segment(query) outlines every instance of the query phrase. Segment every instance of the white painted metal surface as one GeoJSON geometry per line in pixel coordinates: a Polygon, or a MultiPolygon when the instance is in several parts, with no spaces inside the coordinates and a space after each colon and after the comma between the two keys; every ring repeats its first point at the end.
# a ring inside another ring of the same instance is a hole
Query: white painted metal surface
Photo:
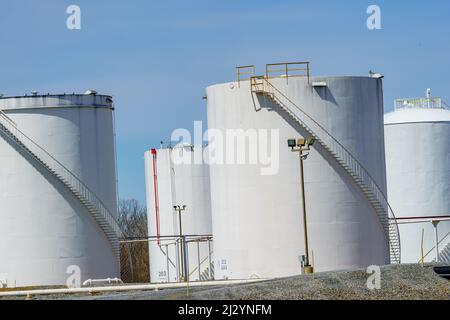
{"type": "MultiPolygon", "coordinates": [[[[148,219],[149,236],[151,237],[149,244],[150,268],[150,274],[151,282],[157,283],[162,282],[175,282],[180,281],[180,275],[181,266],[178,243],[179,225],[178,215],[172,206],[186,206],[186,210],[182,213],[182,234],[187,236],[187,256],[190,282],[209,278],[210,264],[212,260],[212,242],[206,240],[203,236],[212,234],[211,217],[209,170],[207,164],[194,164],[194,148],[187,146],[154,150],[156,156],[150,151],[145,152],[145,165],[148,219]],[[178,155],[187,158],[192,163],[177,163],[178,155]],[[197,246],[196,239],[202,240],[197,246]],[[156,183],[156,194],[154,187],[156,183]],[[211,252],[210,257],[207,252],[211,252]],[[200,261],[200,270],[198,267],[200,261]]],[[[202,148],[198,148],[199,153],[203,152],[202,148]]]]}
{"type": "MultiPolygon", "coordinates": [[[[241,81],[240,88],[231,82],[207,87],[208,115],[208,128],[213,129],[272,129],[279,130],[279,172],[274,175],[261,176],[261,165],[241,164],[214,164],[210,165],[216,279],[256,278],[289,276],[300,273],[299,255],[304,254],[303,227],[301,217],[299,162],[298,154],[291,152],[286,143],[287,139],[307,135],[295,122],[262,98],[251,97],[249,81],[241,81]]],[[[322,147],[315,146],[305,164],[306,201],[310,252],[316,271],[322,271],[361,267],[373,264],[382,265],[389,262],[389,249],[379,219],[374,210],[348,174],[322,147]]],[[[383,134],[382,80],[366,77],[315,77],[310,82],[325,82],[327,87],[313,87],[305,78],[271,79],[270,82],[287,96],[336,138],[370,173],[382,190],[386,192],[383,134]]]]}
{"type": "MultiPolygon", "coordinates": [[[[421,248],[422,228],[424,232],[424,254],[430,253],[425,257],[425,263],[433,260],[437,257],[433,250],[435,243],[435,232],[430,219],[417,219],[418,217],[437,216],[450,216],[450,111],[445,109],[429,107],[427,103],[420,103],[414,107],[407,106],[385,115],[385,133],[388,198],[398,218],[412,217],[399,226],[400,230],[402,250],[402,263],[417,263],[421,258],[421,248]]],[[[441,221],[438,226],[438,236],[440,240],[450,232],[450,221],[441,221]]],[[[441,252],[448,246],[450,237],[446,237],[439,247],[441,252]]],[[[421,101],[427,99],[409,99],[413,101],[421,101]]]]}
{"type": "Polygon", "coordinates": [[[98,222],[102,213],[95,219],[92,214],[99,205],[98,200],[103,204],[103,209],[115,218],[117,213],[113,112],[111,97],[99,95],[49,95],[43,96],[0,98],[0,108],[16,124],[17,128],[9,127],[10,131],[35,154],[39,154],[40,160],[34,159],[3,133],[0,137],[0,240],[0,279],[6,279],[9,287],[52,285],[65,285],[69,276],[76,275],[76,269],[69,266],[77,266],[81,272],[81,282],[90,278],[113,278],[119,276],[118,260],[111,241],[116,236],[112,231],[108,238],[105,232],[108,221],[101,227],[98,222]],[[64,167],[75,176],[66,184],[83,182],[73,187],[74,190],[83,190],[82,199],[90,198],[84,205],[63,182],[68,177],[60,170],[64,167]],[[55,168],[56,161],[46,162],[47,168],[40,162],[55,158],[61,165],[55,168]],[[25,135],[35,142],[22,141],[25,135]]]}

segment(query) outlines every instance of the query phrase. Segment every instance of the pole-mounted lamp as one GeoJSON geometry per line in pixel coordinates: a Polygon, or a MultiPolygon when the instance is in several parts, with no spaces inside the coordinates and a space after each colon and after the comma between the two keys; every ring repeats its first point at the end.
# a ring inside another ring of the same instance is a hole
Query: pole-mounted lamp
{"type": "Polygon", "coordinates": [[[302,273],[306,274],[310,274],[314,273],[313,266],[310,265],[307,228],[306,211],[305,193],[304,178],[304,170],[303,161],[307,159],[309,153],[304,153],[305,151],[309,151],[311,146],[315,143],[315,137],[311,135],[306,139],[302,138],[298,139],[288,139],[287,143],[292,152],[299,152],[300,164],[301,187],[302,207],[302,211],[304,230],[305,256],[304,264],[302,267],[302,273]]]}

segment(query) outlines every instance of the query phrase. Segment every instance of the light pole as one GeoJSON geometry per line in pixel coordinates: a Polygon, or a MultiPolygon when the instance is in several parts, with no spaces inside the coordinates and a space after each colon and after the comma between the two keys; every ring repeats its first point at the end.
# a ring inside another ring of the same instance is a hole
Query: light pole
{"type": "Polygon", "coordinates": [[[179,225],[180,248],[180,252],[181,272],[181,282],[183,282],[186,280],[185,263],[186,263],[184,255],[184,246],[185,242],[183,238],[182,227],[182,221],[181,216],[182,212],[186,210],[186,205],[175,205],[177,206],[173,206],[174,210],[177,211],[178,215],[179,225]]]}
{"type": "Polygon", "coordinates": [[[290,147],[292,152],[299,152],[300,166],[301,186],[302,208],[303,221],[304,231],[305,255],[305,263],[301,270],[305,274],[311,274],[314,272],[313,268],[310,264],[309,258],[308,237],[307,229],[306,208],[305,194],[304,177],[304,170],[303,161],[308,157],[309,153],[304,153],[304,151],[309,151],[311,146],[314,144],[315,140],[314,136],[310,136],[306,139],[288,139],[288,147],[290,147]]]}

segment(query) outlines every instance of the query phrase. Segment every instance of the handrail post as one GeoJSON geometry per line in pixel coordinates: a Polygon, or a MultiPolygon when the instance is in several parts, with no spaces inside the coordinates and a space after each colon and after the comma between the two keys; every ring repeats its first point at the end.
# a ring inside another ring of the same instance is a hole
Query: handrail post
{"type": "Polygon", "coordinates": [[[288,65],[286,62],[285,66],[286,80],[287,85],[288,83],[288,77],[289,79],[288,72],[288,65]]]}
{"type": "Polygon", "coordinates": [[[198,266],[198,270],[199,282],[201,279],[201,267],[200,250],[200,243],[198,239],[197,240],[197,258],[198,266]]]}
{"type": "Polygon", "coordinates": [[[253,65],[247,65],[245,66],[237,66],[236,69],[237,78],[238,88],[240,88],[240,84],[241,80],[244,80],[251,79],[252,75],[253,77],[255,73],[255,66],[253,65]],[[247,69],[247,71],[242,72],[241,69],[247,69]],[[244,75],[249,75],[249,77],[241,77],[244,75]],[[249,69],[251,70],[248,70],[249,69]]]}
{"type": "MultiPolygon", "coordinates": [[[[288,97],[269,81],[269,65],[266,65],[266,79],[262,82],[267,88],[263,88],[265,95],[269,95],[281,108],[295,115],[296,121],[308,131],[312,132],[317,136],[320,143],[325,145],[330,152],[334,153],[334,157],[340,162],[344,162],[344,168],[355,180],[364,193],[369,192],[371,197],[368,200],[374,208],[375,213],[378,215],[380,226],[386,238],[386,241],[394,261],[400,264],[400,256],[401,252],[400,241],[400,235],[397,223],[391,227],[386,219],[385,215],[390,216],[395,220],[395,216],[383,192],[367,170],[353,155],[320,124],[300,108],[288,97]],[[297,116],[287,105],[292,104],[304,117],[304,119],[297,116]],[[375,208],[381,206],[383,212],[375,208]],[[393,230],[393,236],[389,231],[393,230]],[[320,134],[317,134],[317,129],[320,134]]],[[[305,62],[306,66],[306,74],[309,83],[310,72],[309,63],[305,62]]],[[[279,66],[283,64],[275,64],[279,66]]]]}
{"type": "Polygon", "coordinates": [[[166,263],[167,275],[166,273],[167,279],[168,284],[170,281],[170,270],[169,259],[168,244],[165,244],[166,252],[166,263]]]}
{"type": "Polygon", "coordinates": [[[309,85],[310,82],[310,64],[311,63],[307,62],[307,79],[309,85]]]}
{"type": "Polygon", "coordinates": [[[208,241],[208,265],[209,275],[209,279],[212,280],[212,276],[211,263],[211,245],[210,241],[211,241],[208,237],[207,243],[208,241]]]}
{"type": "Polygon", "coordinates": [[[239,67],[236,68],[237,72],[238,88],[240,88],[240,71],[239,67]]]}

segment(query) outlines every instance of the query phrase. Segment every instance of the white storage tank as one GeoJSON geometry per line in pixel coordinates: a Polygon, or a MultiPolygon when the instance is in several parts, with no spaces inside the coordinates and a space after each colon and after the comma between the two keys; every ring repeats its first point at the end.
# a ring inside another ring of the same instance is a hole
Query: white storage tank
{"type": "Polygon", "coordinates": [[[428,97],[415,99],[399,99],[395,101],[395,110],[385,115],[385,132],[388,197],[399,221],[399,225],[402,250],[402,263],[418,263],[422,258],[422,231],[423,233],[423,252],[425,263],[436,259],[435,245],[436,239],[435,229],[431,221],[440,221],[437,225],[437,229],[440,255],[442,260],[450,261],[450,196],[450,111],[444,108],[444,104],[440,98],[431,98],[428,90],[428,97]]]}
{"type": "Polygon", "coordinates": [[[203,153],[203,148],[184,145],[150,150],[144,153],[145,165],[149,240],[150,278],[151,282],[178,282],[183,280],[196,281],[200,280],[204,281],[213,278],[212,236],[209,172],[207,164],[195,160],[194,152],[203,153]],[[181,214],[181,222],[179,215],[174,206],[185,207],[181,214]]]}
{"type": "Polygon", "coordinates": [[[78,285],[85,280],[119,277],[119,257],[118,228],[115,222],[117,211],[113,108],[112,97],[88,92],[88,94],[52,95],[39,95],[35,93],[31,96],[0,98],[0,263],[0,286],[16,287],[50,285],[78,285]]]}
{"type": "MultiPolygon", "coordinates": [[[[214,85],[207,88],[208,127],[214,137],[209,142],[209,148],[213,150],[213,140],[218,141],[217,135],[226,135],[227,130],[243,129],[246,134],[246,153],[257,148],[249,147],[249,141],[258,137],[259,161],[255,164],[213,160],[211,155],[210,165],[215,265],[215,279],[262,278],[298,275],[301,269],[299,257],[305,253],[300,184],[299,155],[287,147],[287,138],[306,138],[313,132],[317,140],[304,163],[305,171],[306,204],[310,262],[316,272],[387,264],[389,259],[385,170],[383,131],[383,97],[381,80],[370,77],[289,77],[283,75],[275,78],[262,78],[214,85]],[[270,149],[273,157],[272,166],[261,158],[262,147],[270,149]],[[265,129],[269,137],[267,143],[263,139],[265,129]],[[305,124],[312,130],[306,131],[305,124]]],[[[228,147],[223,149],[224,157],[234,150],[228,147]]]]}

